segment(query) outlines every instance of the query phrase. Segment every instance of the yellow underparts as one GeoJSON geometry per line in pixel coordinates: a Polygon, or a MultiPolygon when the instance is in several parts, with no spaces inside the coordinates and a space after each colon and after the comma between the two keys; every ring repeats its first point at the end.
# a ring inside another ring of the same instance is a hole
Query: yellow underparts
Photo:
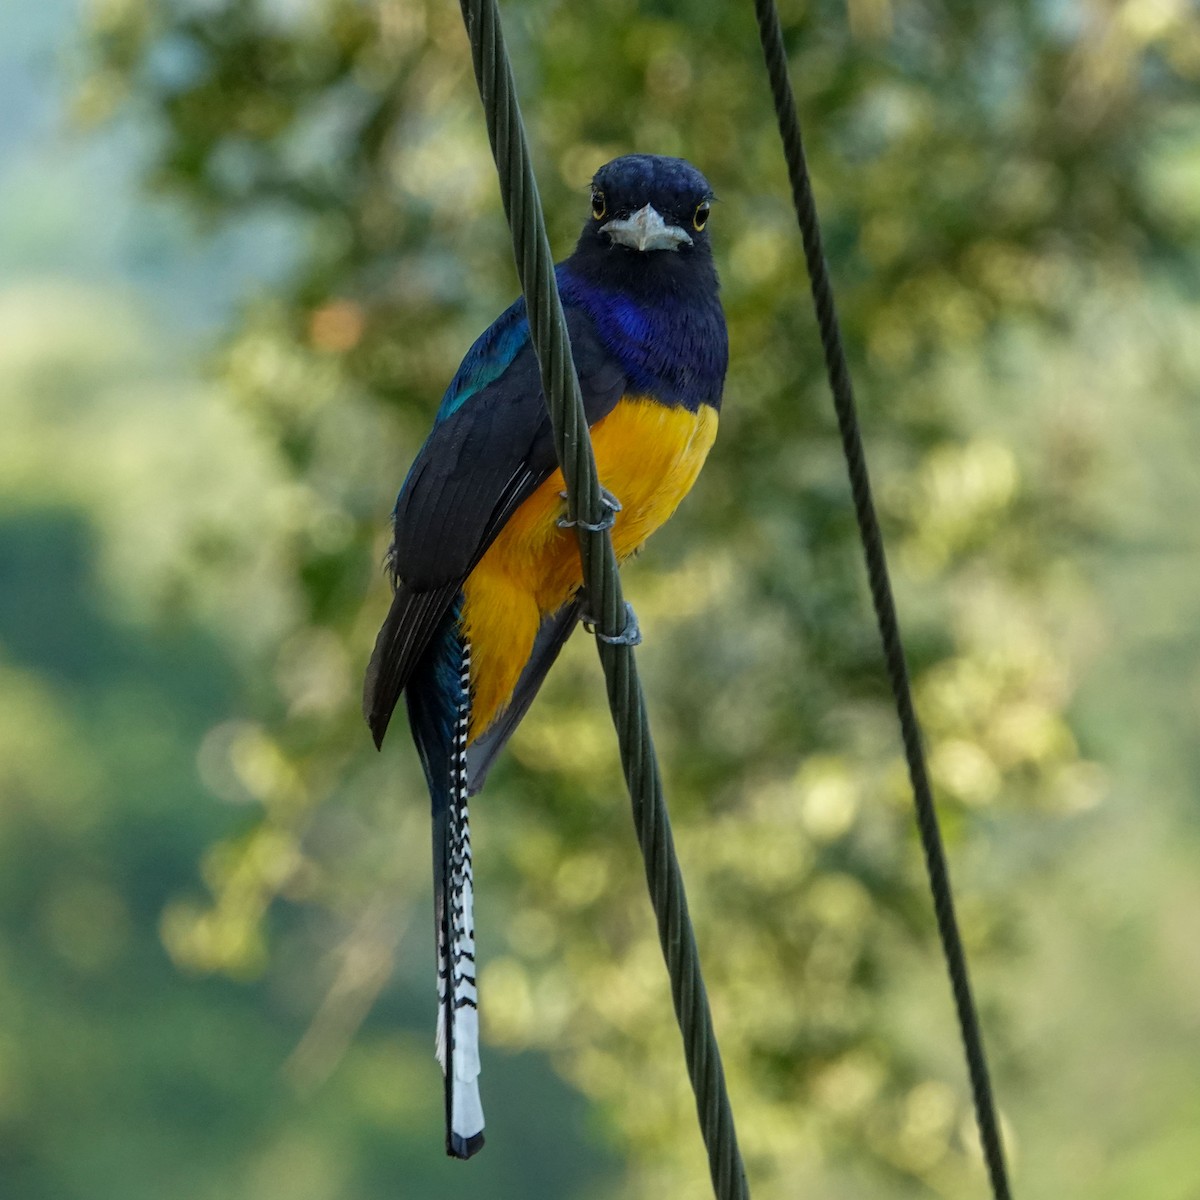
{"type": "MultiPolygon", "coordinates": [[[[471,646],[472,708],[470,738],[480,735],[506,706],[529,656],[542,618],[560,609],[582,585],[577,538],[573,530],[560,528],[556,522],[565,512],[563,475],[557,469],[511,517],[464,584],[463,624],[471,646]]],[[[613,411],[590,429],[601,482],[622,504],[611,533],[619,562],[633,554],[671,515],[693,485],[716,436],[718,418],[715,409],[703,404],[697,413],[666,406],[645,397],[625,397],[613,411]]]]}

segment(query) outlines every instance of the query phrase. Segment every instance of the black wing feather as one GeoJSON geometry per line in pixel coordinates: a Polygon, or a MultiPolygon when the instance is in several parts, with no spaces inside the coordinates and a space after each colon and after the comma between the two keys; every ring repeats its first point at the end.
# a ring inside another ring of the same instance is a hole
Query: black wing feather
{"type": "MultiPolygon", "coordinates": [[[[473,395],[435,426],[409,472],[395,507],[393,541],[388,560],[396,591],[369,664],[364,685],[364,715],[379,746],[401,693],[462,584],[512,514],[556,468],[552,432],[541,391],[538,364],[531,345],[526,343],[503,374],[473,395]]],[[[625,374],[600,341],[588,315],[574,307],[566,315],[589,426],[611,412],[625,392],[625,374]]]]}
{"type": "MultiPolygon", "coordinates": [[[[539,368],[531,344],[526,344],[501,376],[469,397],[461,407],[436,425],[418,455],[398,499],[394,519],[393,565],[399,579],[415,591],[425,591],[453,581],[462,582],[513,511],[546,479],[556,466],[551,427],[542,394],[539,368]]],[[[601,343],[588,316],[578,308],[568,309],[568,327],[589,426],[610,412],[625,392],[626,376],[601,343]]]]}
{"type": "Polygon", "coordinates": [[[458,590],[455,584],[424,592],[414,592],[401,584],[396,589],[389,612],[379,632],[364,680],[363,711],[377,748],[381,746],[393,712],[406,685],[458,590]]]}

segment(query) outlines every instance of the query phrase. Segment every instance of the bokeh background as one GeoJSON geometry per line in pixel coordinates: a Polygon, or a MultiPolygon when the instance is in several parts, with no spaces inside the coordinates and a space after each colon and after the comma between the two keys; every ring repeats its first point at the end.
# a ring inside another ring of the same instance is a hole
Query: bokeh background
{"type": "MultiPolygon", "coordinates": [[[[376,756],[357,713],[360,671],[388,598],[381,568],[390,503],[461,352],[515,293],[513,268],[456,5],[428,0],[17,0],[0,7],[0,1188],[10,1200],[594,1200],[707,1195],[704,1162],[592,648],[578,636],[475,809],[489,1147],[467,1166],[441,1157],[426,799],[414,754],[401,736],[376,756]]],[[[1200,470],[1200,19],[1190,0],[788,0],[784,18],[1017,1187],[1024,1200],[1196,1200],[1200,1195],[1200,470]]],[[[556,250],[569,251],[597,165],[630,149],[686,155],[706,170],[722,200],[711,221],[734,347],[720,440],[694,495],[626,576],[647,636],[640,655],[755,1197],[985,1196],[958,1050],[749,3],[511,0],[506,17],[556,250]]]]}

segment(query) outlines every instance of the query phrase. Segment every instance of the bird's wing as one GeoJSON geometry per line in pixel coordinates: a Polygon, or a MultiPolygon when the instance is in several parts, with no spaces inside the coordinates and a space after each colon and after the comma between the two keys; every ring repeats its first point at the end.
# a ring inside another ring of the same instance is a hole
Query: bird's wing
{"type": "MultiPolygon", "coordinates": [[[[511,515],[556,468],[551,430],[522,302],[517,302],[479,340],[469,353],[444,398],[435,426],[412,466],[396,504],[390,566],[397,589],[392,606],[378,637],[364,684],[364,713],[378,744],[411,672],[467,576],[511,515]]],[[[614,408],[626,389],[625,373],[603,345],[585,311],[570,306],[567,321],[588,424],[594,424],[614,408]]]]}

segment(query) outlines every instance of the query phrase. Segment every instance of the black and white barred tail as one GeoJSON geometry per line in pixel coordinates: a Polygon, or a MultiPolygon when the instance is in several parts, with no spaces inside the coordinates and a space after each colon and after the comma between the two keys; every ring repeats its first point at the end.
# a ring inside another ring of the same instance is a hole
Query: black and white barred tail
{"type": "Polygon", "coordinates": [[[463,642],[458,709],[447,766],[449,773],[446,810],[441,821],[434,819],[435,857],[442,857],[435,896],[438,954],[438,1014],[435,1050],[445,1078],[447,1154],[466,1160],[482,1147],[484,1122],[478,1083],[480,1069],[474,928],[472,861],[468,817],[467,745],[470,713],[470,647],[463,642]]]}

